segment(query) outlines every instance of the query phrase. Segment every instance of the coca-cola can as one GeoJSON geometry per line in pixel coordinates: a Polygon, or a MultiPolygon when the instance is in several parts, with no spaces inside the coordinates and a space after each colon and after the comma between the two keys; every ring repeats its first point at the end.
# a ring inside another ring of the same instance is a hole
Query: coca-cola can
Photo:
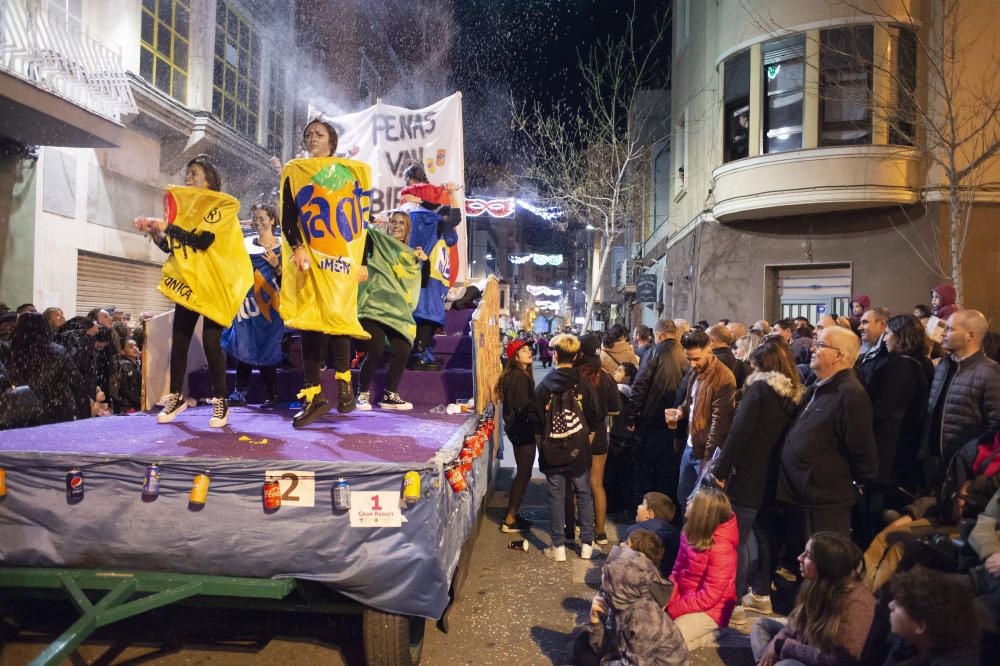
{"type": "Polygon", "coordinates": [[[463,474],[467,474],[471,472],[473,461],[475,457],[471,446],[465,446],[461,451],[459,460],[462,468],[463,474]]]}
{"type": "Polygon", "coordinates": [[[467,487],[464,475],[458,466],[447,469],[445,473],[446,478],[452,488],[453,492],[458,493],[464,491],[467,487]]]}
{"type": "Polygon", "coordinates": [[[274,479],[268,479],[264,481],[262,492],[264,510],[271,511],[279,509],[281,505],[281,494],[280,485],[278,481],[274,479]]]}

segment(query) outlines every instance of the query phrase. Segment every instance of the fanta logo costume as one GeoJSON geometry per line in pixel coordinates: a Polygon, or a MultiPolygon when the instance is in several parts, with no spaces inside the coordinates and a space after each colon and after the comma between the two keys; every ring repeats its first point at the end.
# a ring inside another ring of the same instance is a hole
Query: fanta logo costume
{"type": "Polygon", "coordinates": [[[242,362],[254,365],[267,366],[279,363],[283,356],[281,346],[284,330],[284,323],[280,314],[280,289],[277,270],[264,259],[264,248],[255,242],[255,237],[247,237],[245,246],[252,263],[253,282],[231,326],[223,332],[221,339],[222,348],[229,355],[242,362]]]}
{"type": "Polygon", "coordinates": [[[198,250],[175,241],[170,244],[170,254],[163,266],[163,275],[157,290],[172,301],[202,315],[223,326],[228,326],[236,315],[253,280],[252,266],[246,251],[238,219],[239,203],[235,198],[223,193],[201,188],[168,186],[164,198],[164,213],[166,222],[191,233],[210,232],[215,237],[206,250],[198,250]]]}
{"type": "Polygon", "coordinates": [[[421,264],[414,251],[410,247],[375,229],[369,229],[368,234],[373,248],[368,260],[369,279],[358,286],[358,316],[362,319],[369,319],[380,323],[404,336],[411,345],[416,331],[413,314],[419,298],[421,275],[421,264]]]}
{"type": "Polygon", "coordinates": [[[282,249],[283,262],[288,269],[284,272],[281,291],[281,315],[288,327],[303,330],[312,330],[334,335],[346,335],[360,339],[370,339],[358,321],[357,306],[358,287],[357,273],[362,263],[371,193],[371,172],[369,166],[357,161],[335,158],[306,158],[289,161],[281,173],[282,211],[286,204],[285,197],[290,191],[298,217],[298,222],[310,264],[306,271],[298,271],[292,261],[292,250],[286,242],[282,249]]]}

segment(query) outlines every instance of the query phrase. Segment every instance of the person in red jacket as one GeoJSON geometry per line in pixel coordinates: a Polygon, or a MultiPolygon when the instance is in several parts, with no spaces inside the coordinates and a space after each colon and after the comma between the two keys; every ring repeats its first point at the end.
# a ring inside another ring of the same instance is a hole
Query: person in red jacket
{"type": "Polygon", "coordinates": [[[728,498],[722,490],[710,487],[702,487],[691,497],[685,513],[686,522],[682,532],[680,548],[670,579],[675,585],[673,595],[666,608],[684,637],[689,651],[714,645],[717,629],[726,627],[736,603],[735,579],[737,571],[737,547],[739,540],[737,522],[728,498]]]}

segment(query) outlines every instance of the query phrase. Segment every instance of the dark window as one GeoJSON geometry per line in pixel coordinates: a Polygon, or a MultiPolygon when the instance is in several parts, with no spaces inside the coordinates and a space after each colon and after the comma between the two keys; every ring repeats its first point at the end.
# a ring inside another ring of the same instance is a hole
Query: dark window
{"type": "Polygon", "coordinates": [[[916,72],[917,50],[916,36],[913,31],[906,28],[895,27],[889,29],[893,47],[893,60],[890,64],[890,88],[892,97],[890,107],[889,124],[889,143],[897,145],[914,145],[914,136],[916,121],[916,72]]]}
{"type": "Polygon", "coordinates": [[[804,36],[798,35],[767,42],[763,45],[763,82],[765,93],[764,118],[764,152],[769,153],[796,150],[802,148],[805,52],[804,36]]]}
{"type": "Polygon", "coordinates": [[[726,60],[724,71],[724,97],[725,131],[724,162],[730,161],[747,157],[749,153],[750,73],[750,58],[749,51],[745,51],[726,60]]]}
{"type": "Polygon", "coordinates": [[[819,146],[872,144],[872,124],[871,101],[873,49],[873,27],[869,25],[825,30],[821,31],[820,74],[820,123],[819,146]]]}

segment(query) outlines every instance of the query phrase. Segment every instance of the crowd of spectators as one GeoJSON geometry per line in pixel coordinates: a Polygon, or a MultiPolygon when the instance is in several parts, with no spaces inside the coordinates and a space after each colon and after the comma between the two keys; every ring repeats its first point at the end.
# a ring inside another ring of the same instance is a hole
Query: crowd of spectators
{"type": "Polygon", "coordinates": [[[92,309],[86,316],[77,316],[67,319],[61,308],[51,306],[40,313],[30,302],[12,311],[4,303],[0,305],[0,429],[47,424],[64,421],[129,413],[141,409],[142,382],[141,375],[141,351],[143,343],[143,322],[151,316],[145,312],[137,319],[113,307],[92,309]]]}
{"type": "MultiPolygon", "coordinates": [[[[983,313],[958,307],[947,284],[933,292],[931,305],[896,314],[863,296],[852,298],[850,313],[823,315],[814,324],[803,317],[753,323],[661,320],[652,328],[611,326],[595,355],[593,335],[560,334],[546,340],[556,366],[536,387],[528,364],[520,366],[536,396],[503,413],[520,424],[517,436],[524,446],[533,440],[550,490],[551,545],[544,554],[561,563],[576,548],[583,559],[596,558],[607,539],[593,517],[598,484],[608,512],[632,524],[609,552],[589,622],[580,628],[572,647],[575,663],[686,663],[689,651],[713,645],[731,622],[748,624],[757,664],[967,664],[984,663],[1000,643],[1000,379],[996,340],[983,313]],[[618,383],[619,401],[608,400],[595,370],[618,383]],[[649,618],[650,603],[663,613],[649,618]]],[[[510,506],[504,531],[517,531],[529,524],[510,506]]]]}

